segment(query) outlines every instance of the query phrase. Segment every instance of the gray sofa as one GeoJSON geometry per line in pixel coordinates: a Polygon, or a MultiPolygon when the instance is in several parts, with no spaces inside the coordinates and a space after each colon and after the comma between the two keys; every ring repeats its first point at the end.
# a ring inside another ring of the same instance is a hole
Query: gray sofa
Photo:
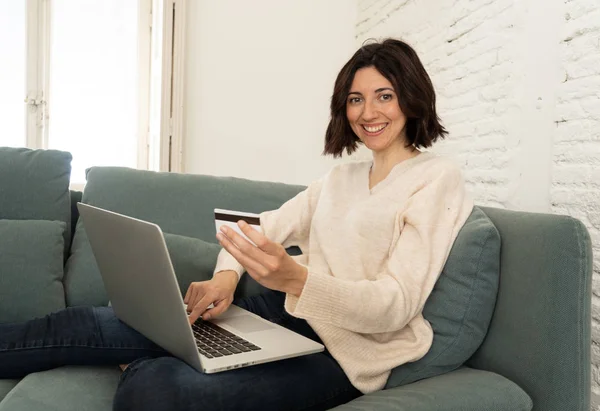
{"type": "MultiPolygon", "coordinates": [[[[481,207],[499,231],[502,242],[497,300],[485,339],[470,359],[457,369],[432,377],[360,397],[336,410],[463,411],[509,411],[524,410],[547,411],[588,411],[590,407],[590,326],[592,258],[590,237],[583,224],[568,216],[518,212],[481,207]]],[[[176,175],[164,173],[139,172],[145,183],[140,185],[122,183],[130,171],[117,168],[92,168],[87,174],[96,182],[87,186],[84,193],[69,191],[70,154],[52,153],[59,161],[47,162],[43,153],[0,149],[0,221],[59,221],[64,248],[58,264],[40,260],[42,252],[31,254],[31,261],[41,261],[30,277],[1,269],[3,248],[13,246],[17,252],[34,247],[46,237],[39,234],[22,235],[0,244],[0,321],[29,319],[64,307],[86,304],[103,305],[108,302],[101,281],[92,268],[86,237],[74,205],[80,200],[155,222],[168,234],[167,242],[173,258],[193,255],[186,263],[174,264],[182,290],[191,281],[210,277],[215,252],[186,247],[183,235],[215,244],[212,209],[216,207],[257,211],[275,208],[302,189],[298,186],[219,177],[176,175]],[[53,273],[51,278],[37,276],[40,271],[53,273]]],[[[68,366],[29,375],[20,380],[0,380],[0,411],[76,410],[109,411],[121,371],[115,366],[100,367],[68,366]]],[[[262,292],[261,287],[246,277],[238,289],[238,296],[262,292]]],[[[0,232],[10,233],[13,226],[5,224],[0,232]]]]}

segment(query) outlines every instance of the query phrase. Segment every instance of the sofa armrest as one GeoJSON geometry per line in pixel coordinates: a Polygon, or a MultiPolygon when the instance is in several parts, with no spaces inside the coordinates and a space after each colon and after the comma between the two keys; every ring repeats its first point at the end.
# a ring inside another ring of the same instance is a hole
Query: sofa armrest
{"type": "Polygon", "coordinates": [[[464,367],[452,372],[406,385],[365,395],[334,409],[340,411],[433,411],[437,410],[456,411],[530,411],[533,405],[529,396],[513,382],[495,373],[464,367]]]}
{"type": "Polygon", "coordinates": [[[592,249],[589,233],[582,222],[569,216],[512,211],[493,208],[482,208],[496,226],[502,238],[499,290],[493,317],[483,344],[466,365],[474,368],[491,371],[506,377],[524,389],[533,400],[535,411],[588,411],[590,407],[591,292],[592,266],[592,249]]]}

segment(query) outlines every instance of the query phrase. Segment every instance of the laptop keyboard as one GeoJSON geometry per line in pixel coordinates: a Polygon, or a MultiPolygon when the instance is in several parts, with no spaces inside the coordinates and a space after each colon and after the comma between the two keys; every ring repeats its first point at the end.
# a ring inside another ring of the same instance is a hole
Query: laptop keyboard
{"type": "Polygon", "coordinates": [[[192,325],[192,329],[199,352],[203,355],[209,358],[214,358],[231,355],[260,350],[261,348],[238,336],[212,323],[200,320],[192,325]]]}

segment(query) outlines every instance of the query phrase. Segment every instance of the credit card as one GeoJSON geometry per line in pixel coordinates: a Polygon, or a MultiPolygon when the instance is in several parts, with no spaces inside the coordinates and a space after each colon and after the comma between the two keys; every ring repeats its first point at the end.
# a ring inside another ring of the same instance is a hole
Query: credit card
{"type": "Polygon", "coordinates": [[[214,209],[216,232],[221,232],[220,228],[223,226],[227,226],[255,245],[257,245],[243,233],[237,224],[238,221],[243,220],[254,229],[261,233],[260,220],[259,214],[223,209],[214,209]]]}

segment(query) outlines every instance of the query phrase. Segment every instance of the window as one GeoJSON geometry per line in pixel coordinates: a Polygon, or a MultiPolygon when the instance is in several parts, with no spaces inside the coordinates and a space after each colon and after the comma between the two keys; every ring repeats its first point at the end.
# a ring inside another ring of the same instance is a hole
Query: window
{"type": "Polygon", "coordinates": [[[175,10],[183,11],[186,0],[29,0],[4,2],[0,6],[0,52],[5,62],[0,67],[0,117],[4,126],[0,138],[0,146],[21,146],[64,150],[73,153],[71,181],[74,188],[81,188],[85,180],[85,169],[91,166],[113,165],[164,171],[180,171],[179,163],[171,149],[175,138],[180,142],[181,136],[173,136],[173,114],[181,121],[180,108],[172,109],[173,95],[183,85],[173,76],[184,74],[172,68],[175,39],[183,52],[182,34],[174,36],[175,10]]]}
{"type": "Polygon", "coordinates": [[[138,5],[137,0],[52,0],[51,20],[48,109],[48,148],[69,151],[73,154],[71,181],[75,183],[85,183],[85,168],[102,165],[137,167],[138,113],[143,104],[138,100],[139,72],[149,68],[138,60],[138,40],[139,36],[138,5]]]}

